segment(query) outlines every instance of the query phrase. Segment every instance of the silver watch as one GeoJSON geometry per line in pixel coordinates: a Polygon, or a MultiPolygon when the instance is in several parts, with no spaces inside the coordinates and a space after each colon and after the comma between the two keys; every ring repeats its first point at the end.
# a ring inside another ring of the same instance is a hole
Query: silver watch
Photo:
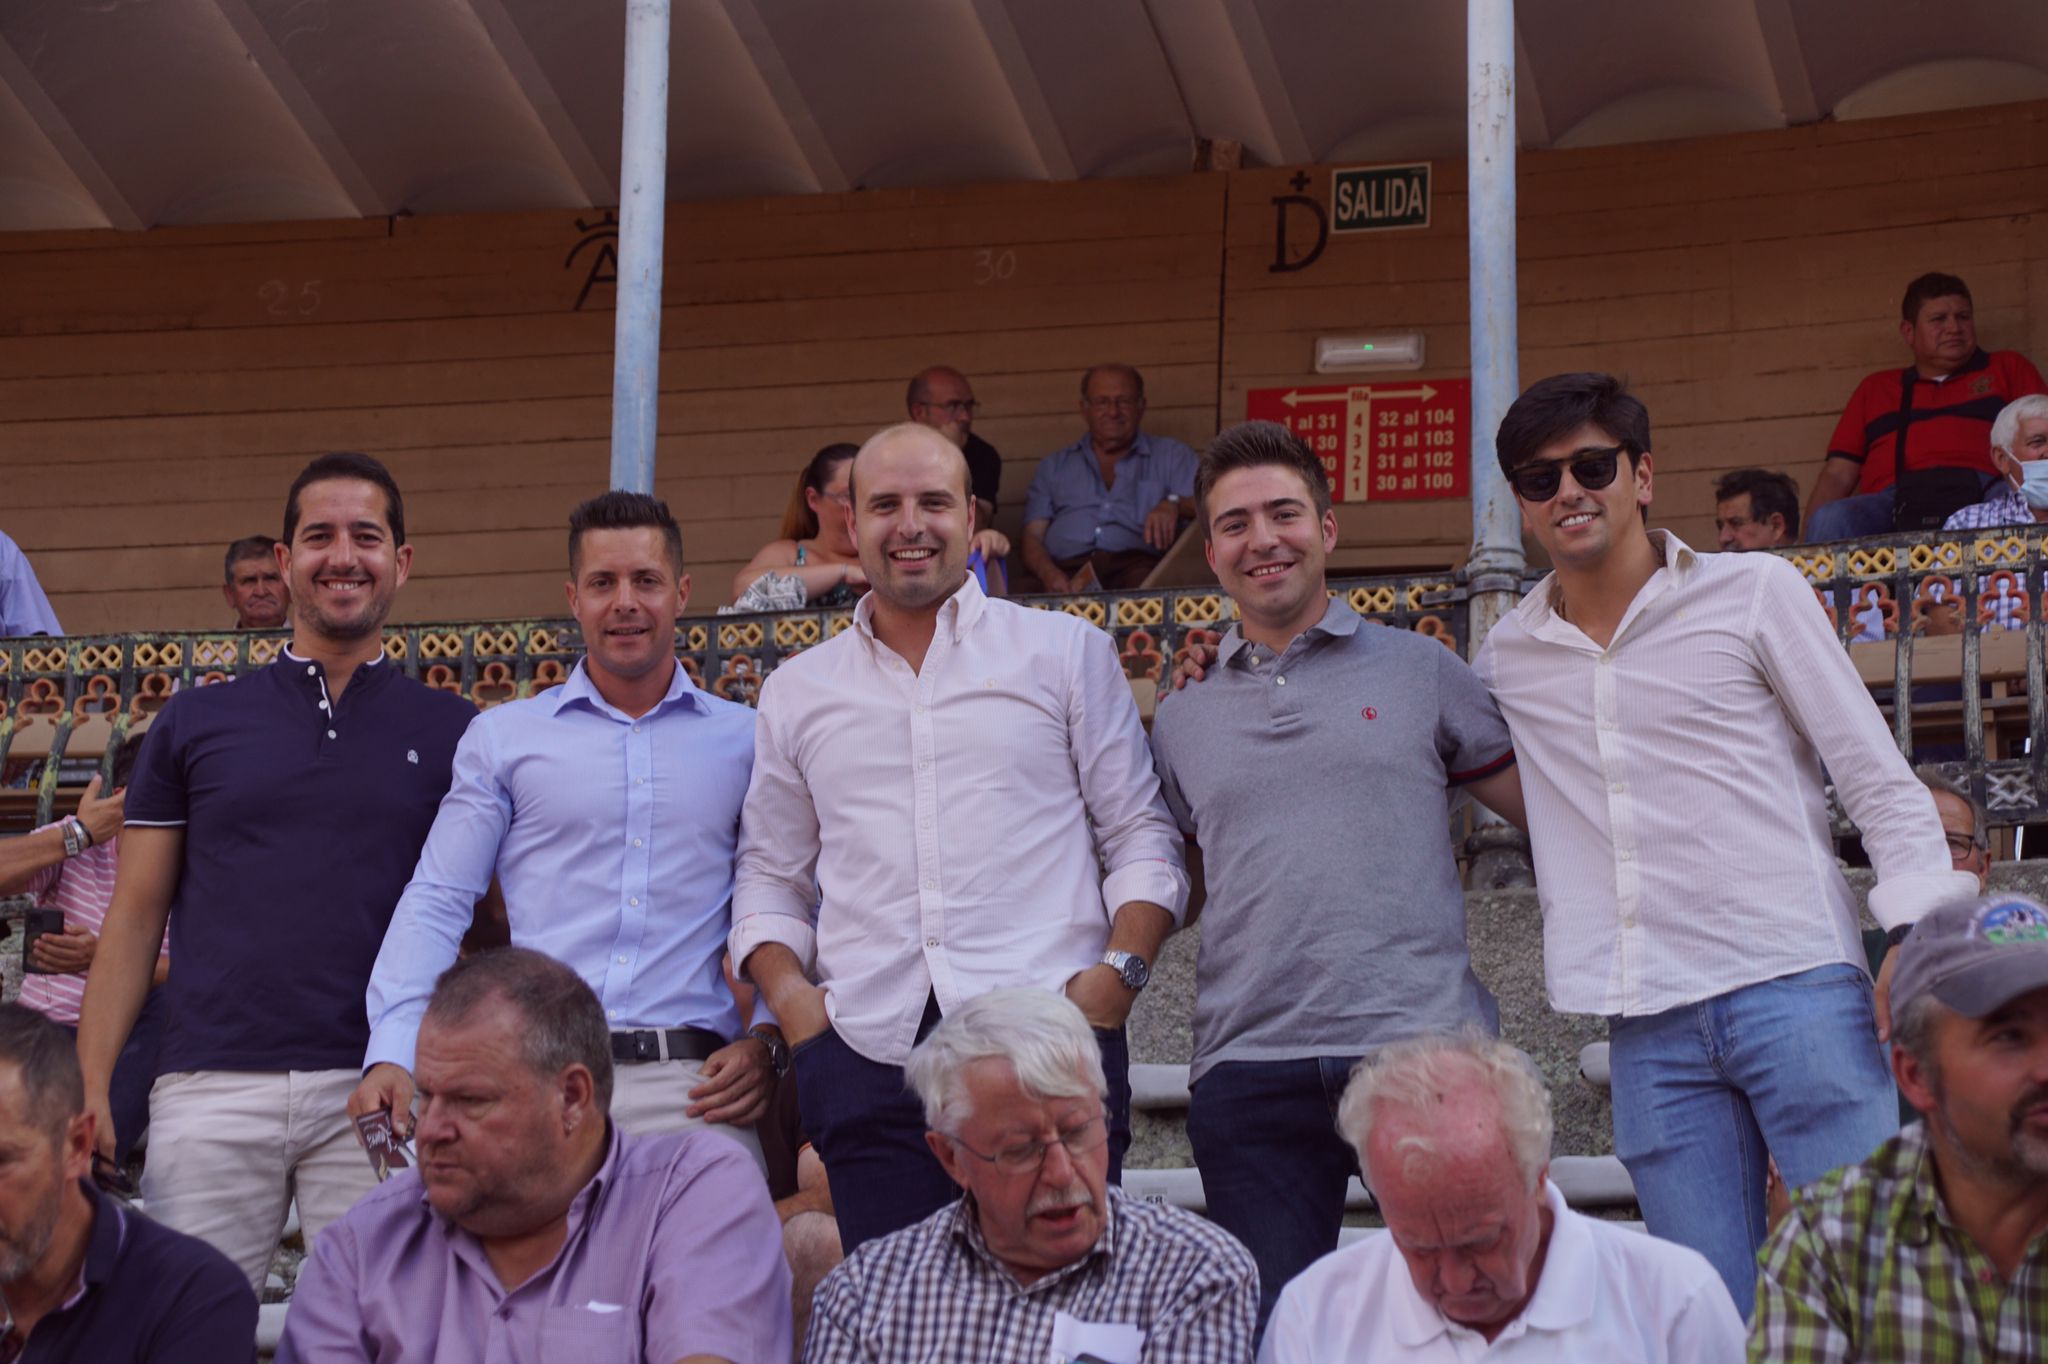
{"type": "Polygon", "coordinates": [[[1144,958],[1134,953],[1108,949],[1101,959],[1102,963],[1110,966],[1116,970],[1123,985],[1134,992],[1141,991],[1149,981],[1150,967],[1144,958]]]}

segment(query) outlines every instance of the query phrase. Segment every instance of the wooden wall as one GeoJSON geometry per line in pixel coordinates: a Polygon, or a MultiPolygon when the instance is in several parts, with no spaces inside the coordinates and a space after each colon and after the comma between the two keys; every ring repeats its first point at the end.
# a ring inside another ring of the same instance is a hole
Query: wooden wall
{"type": "MultiPolygon", "coordinates": [[[[605,285],[575,310],[596,245],[569,259],[595,212],[170,230],[0,236],[0,526],[27,549],[69,630],[201,628],[226,623],[216,591],[221,546],[240,534],[277,531],[284,486],[313,452],[360,447],[387,459],[407,491],[417,575],[398,602],[405,620],[557,613],[566,509],[606,481],[612,313],[605,285]]],[[[1074,382],[1093,360],[1128,359],[1147,373],[1152,428],[1199,444],[1219,423],[1242,419],[1247,388],[1308,382],[1315,335],[1419,327],[1428,337],[1430,375],[1461,376],[1467,339],[1463,163],[1438,161],[1431,228],[1333,240],[1309,269],[1274,273],[1274,195],[1290,193],[1290,169],[1119,181],[875,192],[675,207],[669,216],[659,487],[683,519],[699,609],[727,600],[731,572],[774,532],[794,472],[817,446],[901,418],[904,381],[924,363],[953,362],[971,374],[984,407],[977,428],[1006,455],[1002,524],[1012,530],[1035,459],[1078,435],[1074,382]]],[[[1974,286],[1983,343],[2048,355],[2048,103],[1662,144],[1534,154],[1521,158],[1521,376],[1599,367],[1629,373],[1651,407],[1659,466],[1657,520],[1708,544],[1715,473],[1761,463],[1809,483],[1840,405],[1863,372],[1902,362],[1895,311],[1905,280],[1925,269],[1955,270],[1974,286]]],[[[1393,567],[1456,563],[1469,535],[1466,502],[1347,507],[1342,564],[1393,567]]],[[[1326,198],[1329,174],[1311,167],[1307,193],[1326,198]]]]}

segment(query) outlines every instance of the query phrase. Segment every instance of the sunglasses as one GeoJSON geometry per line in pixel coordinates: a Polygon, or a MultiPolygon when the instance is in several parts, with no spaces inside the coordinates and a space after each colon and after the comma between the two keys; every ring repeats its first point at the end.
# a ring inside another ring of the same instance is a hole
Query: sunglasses
{"type": "Polygon", "coordinates": [[[1551,500],[1559,491],[1564,470],[1568,467],[1577,485],[1590,492],[1607,487],[1614,481],[1625,446],[1583,448],[1567,460],[1525,463],[1506,475],[1517,494],[1525,501],[1541,503],[1551,500]]]}

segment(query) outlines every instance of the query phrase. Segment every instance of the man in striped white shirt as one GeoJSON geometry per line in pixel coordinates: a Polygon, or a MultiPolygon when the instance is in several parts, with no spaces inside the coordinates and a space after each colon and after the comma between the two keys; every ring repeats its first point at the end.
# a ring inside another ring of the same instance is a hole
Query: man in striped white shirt
{"type": "Polygon", "coordinates": [[[1553,1008],[1609,1017],[1616,1149],[1630,1171],[1649,1230],[1703,1252],[1747,1316],[1763,1234],[1767,1150],[1794,1188],[1866,1155],[1897,1129],[1897,1100],[1879,1039],[1887,1030],[1881,983],[1875,995],[1864,966],[1855,899],[1835,859],[1824,784],[1831,778],[1879,873],[1868,907],[1894,938],[1938,903],[1975,894],[1975,879],[1952,868],[1931,796],[1907,766],[1800,572],[1773,554],[1700,554],[1646,522],[1653,487],[1648,412],[1610,375],[1570,373],[1534,384],[1503,418],[1496,445],[1529,531],[1556,567],[1489,635],[1474,664],[1508,721],[1520,762],[1544,922],[1546,977],[1553,1008]]]}

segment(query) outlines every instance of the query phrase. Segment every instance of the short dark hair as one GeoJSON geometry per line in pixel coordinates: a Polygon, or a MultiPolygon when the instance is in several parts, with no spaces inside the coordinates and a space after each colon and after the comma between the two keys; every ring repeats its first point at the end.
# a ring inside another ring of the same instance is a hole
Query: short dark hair
{"type": "Polygon", "coordinates": [[[0,1061],[16,1065],[28,1104],[27,1122],[49,1135],[54,1143],[61,1142],[71,1119],[85,1109],[84,1086],[72,1035],[41,1013],[15,1002],[0,1004],[0,1061]]]}
{"type": "Polygon", "coordinates": [[[1754,468],[1733,471],[1720,477],[1713,486],[1716,503],[1745,495],[1749,495],[1752,520],[1763,521],[1773,514],[1783,516],[1787,540],[1797,540],[1800,523],[1799,488],[1789,476],[1781,472],[1754,468]]]}
{"type": "Polygon", "coordinates": [[[278,541],[273,537],[263,534],[253,534],[236,540],[227,547],[224,559],[224,580],[229,583],[233,582],[236,564],[245,560],[255,558],[274,559],[274,551],[278,541]]]}
{"type": "Polygon", "coordinates": [[[528,948],[509,946],[488,949],[462,958],[439,976],[424,1015],[439,1026],[459,1026],[493,1000],[503,1000],[521,1018],[517,1036],[523,1060],[542,1080],[551,1080],[571,1064],[581,1064],[591,1071],[598,1111],[608,1113],[615,1080],[609,1030],[602,1005],[578,973],[550,956],[528,948]]]}
{"type": "Polygon", "coordinates": [[[1083,400],[1089,399],[1089,386],[1095,376],[1100,373],[1122,373],[1128,375],[1136,388],[1138,397],[1142,400],[1145,395],[1144,381],[1141,372],[1135,367],[1126,363],[1106,363],[1089,366],[1082,376],[1080,386],[1080,395],[1083,400]]]}
{"type": "Polygon", "coordinates": [[[906,392],[906,409],[929,402],[930,377],[940,374],[946,374],[958,379],[963,383],[967,382],[965,374],[953,367],[946,365],[933,365],[919,371],[909,382],[906,392]]]}
{"type": "Polygon", "coordinates": [[[1504,474],[1533,459],[1543,448],[1588,423],[1597,427],[1626,450],[1632,467],[1650,448],[1650,425],[1646,407],[1628,391],[1626,381],[1605,373],[1581,372],[1550,376],[1532,385],[1517,398],[1499,424],[1495,452],[1504,474]]]}
{"type": "Polygon", "coordinates": [[[678,577],[683,571],[683,549],[680,529],[666,503],[648,494],[614,489],[580,503],[569,515],[568,550],[571,572],[575,572],[582,537],[586,531],[654,527],[662,532],[665,550],[678,577]]]}
{"type": "Polygon", "coordinates": [[[1306,484],[1318,518],[1330,510],[1332,503],[1326,466],[1297,435],[1280,424],[1268,421],[1249,421],[1225,429],[1214,438],[1200,459],[1194,488],[1197,515],[1205,540],[1212,535],[1208,498],[1215,485],[1227,473],[1246,468],[1276,466],[1293,472],[1306,484]]]}
{"type": "Polygon", "coordinates": [[[386,520],[395,545],[403,546],[406,542],[402,496],[395,480],[382,462],[369,455],[357,452],[334,452],[318,456],[302,470],[290,487],[285,512],[282,538],[287,544],[291,543],[300,519],[300,494],[304,488],[316,482],[345,479],[367,481],[379,487],[386,496],[386,520]]]}
{"type": "Polygon", "coordinates": [[[1908,323],[1917,323],[1920,311],[1926,302],[1941,297],[1960,296],[1973,304],[1973,300],[1968,286],[1960,277],[1942,272],[1928,272],[1910,282],[1902,299],[1901,311],[1903,320],[1908,323]]]}

